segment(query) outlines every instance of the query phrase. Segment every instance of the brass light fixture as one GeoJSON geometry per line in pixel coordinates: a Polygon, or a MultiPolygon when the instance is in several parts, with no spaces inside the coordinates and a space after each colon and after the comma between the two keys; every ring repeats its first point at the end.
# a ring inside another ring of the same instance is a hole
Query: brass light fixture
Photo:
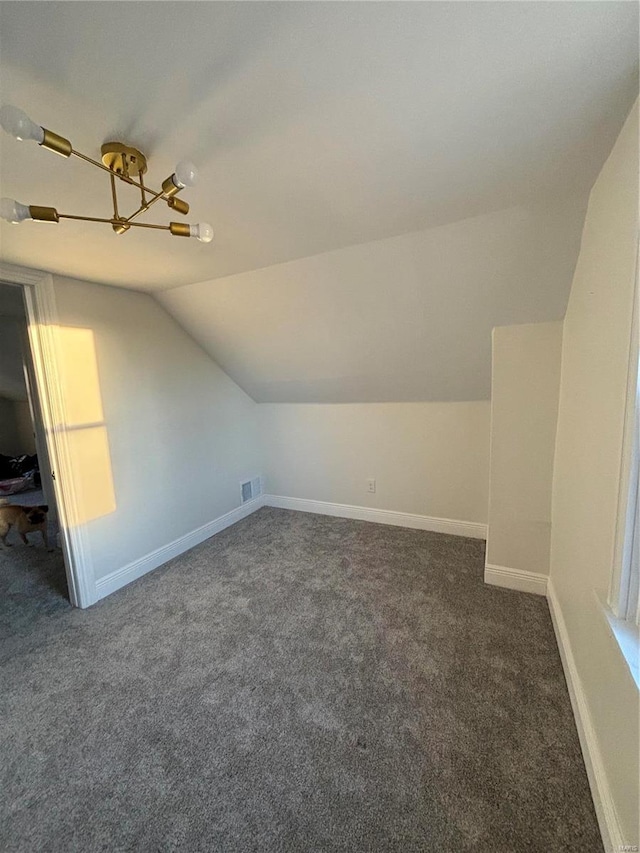
{"type": "Polygon", "coordinates": [[[150,224],[132,221],[159,200],[164,200],[171,210],[182,215],[188,215],[189,203],[176,196],[183,188],[194,185],[197,175],[196,169],[191,163],[183,161],[176,166],[175,172],[163,181],[161,192],[157,192],[146,186],[143,177],[147,170],[147,160],[144,154],[137,149],[119,142],[107,142],[101,147],[102,162],[97,161],[75,150],[68,140],[51,131],[36,124],[21,110],[15,106],[5,105],[0,110],[0,124],[4,130],[19,140],[32,140],[37,142],[40,146],[67,158],[73,155],[109,173],[113,209],[113,216],[106,218],[82,216],[59,213],[55,208],[21,204],[13,199],[3,198],[0,203],[0,218],[16,224],[28,219],[44,222],[58,222],[64,219],[105,223],[110,224],[116,234],[124,234],[132,227],[148,228],[169,231],[173,236],[193,237],[207,244],[213,239],[213,229],[207,222],[194,225],[178,222],[171,222],[167,225],[150,224]],[[117,193],[117,181],[139,188],[141,199],[139,208],[125,218],[119,211],[117,193]]]}

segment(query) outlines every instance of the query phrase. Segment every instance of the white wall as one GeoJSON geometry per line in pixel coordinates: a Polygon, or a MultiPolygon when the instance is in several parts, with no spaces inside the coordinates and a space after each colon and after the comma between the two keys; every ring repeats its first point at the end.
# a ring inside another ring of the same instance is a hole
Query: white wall
{"type": "Polygon", "coordinates": [[[303,404],[260,404],[259,410],[265,445],[267,491],[273,494],[482,523],[487,521],[489,427],[490,407],[488,402],[465,403],[303,404]],[[376,494],[369,494],[366,480],[376,478],[376,494]]]}
{"type": "Polygon", "coordinates": [[[76,485],[83,501],[96,580],[215,519],[240,504],[240,478],[262,474],[255,405],[150,296],[54,276],[55,295],[59,313],[64,395],[68,416],[79,428],[67,432],[73,445],[76,485]],[[86,346],[93,332],[95,362],[86,346]]]}
{"type": "Polygon", "coordinates": [[[606,599],[612,573],[622,449],[622,441],[630,350],[638,229],[638,112],[636,104],[592,190],[582,240],[582,244],[564,324],[561,381],[553,491],[551,565],[551,581],[561,607],[579,675],[587,700],[614,803],[627,844],[638,844],[639,716],[638,690],[603,617],[596,595],[606,599]]]}
{"type": "Polygon", "coordinates": [[[562,336],[562,322],[501,327],[494,329],[492,339],[491,444],[489,490],[489,524],[487,548],[487,564],[543,574],[549,574],[551,530],[551,502],[553,466],[557,420],[562,336]]]}

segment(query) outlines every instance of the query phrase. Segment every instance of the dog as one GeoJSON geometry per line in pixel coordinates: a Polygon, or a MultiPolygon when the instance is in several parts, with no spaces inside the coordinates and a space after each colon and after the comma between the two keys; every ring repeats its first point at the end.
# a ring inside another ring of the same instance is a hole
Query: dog
{"type": "Polygon", "coordinates": [[[50,550],[47,529],[47,521],[48,505],[32,506],[27,506],[8,504],[0,505],[0,539],[6,548],[12,545],[5,540],[12,526],[16,528],[21,537],[22,541],[26,546],[32,544],[26,539],[26,534],[40,530],[45,547],[50,550]]]}

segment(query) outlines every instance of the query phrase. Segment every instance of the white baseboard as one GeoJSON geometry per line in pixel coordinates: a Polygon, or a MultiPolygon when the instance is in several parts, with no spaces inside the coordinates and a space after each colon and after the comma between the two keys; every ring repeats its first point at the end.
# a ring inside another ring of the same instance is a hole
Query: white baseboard
{"type": "Polygon", "coordinates": [[[399,512],[270,495],[263,495],[250,501],[170,543],[124,566],[110,574],[96,581],[93,603],[122,588],[145,574],[195,546],[266,505],[275,507],[355,519],[482,539],[486,538],[486,525],[477,523],[435,518],[399,512]]]}
{"type": "Polygon", "coordinates": [[[488,584],[510,589],[542,595],[546,595],[547,591],[548,576],[542,574],[485,563],[484,581],[488,584]]]}
{"type": "Polygon", "coordinates": [[[625,849],[625,842],[606,774],[595,730],[572,650],[566,625],[552,581],[549,579],[547,586],[547,596],[549,607],[579,736],[581,747],[604,847],[608,853],[625,849]]]}
{"type": "Polygon", "coordinates": [[[263,495],[253,499],[191,532],[132,562],[104,577],[97,580],[95,584],[96,593],[94,601],[97,601],[123,587],[173,558],[185,552],[226,528],[248,516],[263,506],[265,502],[263,495]]]}
{"type": "Polygon", "coordinates": [[[546,595],[567,684],[597,818],[605,850],[609,853],[613,853],[624,849],[625,842],[606,775],[602,758],[584,690],[577,669],[563,615],[551,579],[544,575],[490,564],[486,564],[484,576],[485,583],[520,591],[546,595]]]}
{"type": "Polygon", "coordinates": [[[264,495],[265,504],[272,507],[340,517],[442,533],[477,539],[486,539],[487,526],[480,523],[438,518],[415,514],[314,500],[271,495],[264,495]]]}

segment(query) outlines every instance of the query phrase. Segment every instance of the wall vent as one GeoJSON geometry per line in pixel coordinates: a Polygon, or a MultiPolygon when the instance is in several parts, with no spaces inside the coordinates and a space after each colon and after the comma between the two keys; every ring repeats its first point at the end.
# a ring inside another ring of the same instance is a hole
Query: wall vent
{"type": "Polygon", "coordinates": [[[257,497],[262,494],[262,486],[260,476],[240,483],[242,504],[257,497]]]}

